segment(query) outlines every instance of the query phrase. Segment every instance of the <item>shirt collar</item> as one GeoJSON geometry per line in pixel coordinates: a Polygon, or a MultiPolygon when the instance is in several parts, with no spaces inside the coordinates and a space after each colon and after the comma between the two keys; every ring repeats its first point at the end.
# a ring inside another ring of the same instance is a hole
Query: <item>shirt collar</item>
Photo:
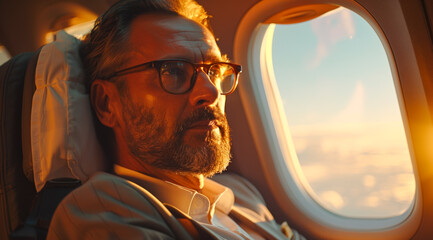
{"type": "Polygon", "coordinates": [[[204,182],[204,186],[201,192],[176,184],[158,179],[118,165],[114,165],[114,171],[117,175],[129,180],[141,186],[151,193],[159,200],[163,203],[172,205],[193,218],[194,219],[206,219],[208,215],[212,218],[214,211],[218,210],[226,214],[230,212],[234,203],[234,194],[230,189],[216,182],[206,178],[204,182]]]}

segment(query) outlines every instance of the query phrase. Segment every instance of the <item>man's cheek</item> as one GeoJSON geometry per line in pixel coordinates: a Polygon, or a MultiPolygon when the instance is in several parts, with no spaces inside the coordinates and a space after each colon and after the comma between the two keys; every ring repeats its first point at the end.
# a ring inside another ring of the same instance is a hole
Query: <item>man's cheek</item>
{"type": "Polygon", "coordinates": [[[217,105],[217,108],[220,109],[221,113],[223,113],[224,115],[225,111],[225,107],[226,99],[225,95],[222,95],[222,97],[221,95],[217,105]]]}

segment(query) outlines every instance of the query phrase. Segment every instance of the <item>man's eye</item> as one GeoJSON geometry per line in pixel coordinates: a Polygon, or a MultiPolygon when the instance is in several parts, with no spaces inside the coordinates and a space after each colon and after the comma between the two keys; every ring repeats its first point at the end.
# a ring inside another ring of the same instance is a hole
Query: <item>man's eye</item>
{"type": "Polygon", "coordinates": [[[222,70],[219,68],[213,67],[215,68],[211,68],[209,71],[209,76],[211,76],[213,78],[221,78],[222,74],[222,70]]]}
{"type": "Polygon", "coordinates": [[[161,72],[162,75],[170,75],[181,76],[185,74],[185,73],[184,69],[177,67],[171,67],[167,68],[163,68],[161,72]]]}

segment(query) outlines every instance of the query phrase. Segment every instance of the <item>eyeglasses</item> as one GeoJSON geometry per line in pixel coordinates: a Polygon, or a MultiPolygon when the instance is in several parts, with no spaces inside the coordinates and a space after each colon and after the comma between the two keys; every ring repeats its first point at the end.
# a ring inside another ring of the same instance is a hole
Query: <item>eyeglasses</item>
{"type": "Polygon", "coordinates": [[[196,64],[183,60],[158,60],[156,61],[148,62],[118,71],[106,77],[100,78],[102,79],[108,80],[112,78],[146,70],[150,68],[155,68],[159,73],[160,86],[169,93],[174,94],[184,94],[193,88],[197,78],[197,72],[201,69],[206,73],[211,81],[219,90],[221,95],[227,95],[231,93],[235,90],[238,83],[238,78],[242,69],[241,65],[223,62],[218,62],[207,64],[196,64]]]}

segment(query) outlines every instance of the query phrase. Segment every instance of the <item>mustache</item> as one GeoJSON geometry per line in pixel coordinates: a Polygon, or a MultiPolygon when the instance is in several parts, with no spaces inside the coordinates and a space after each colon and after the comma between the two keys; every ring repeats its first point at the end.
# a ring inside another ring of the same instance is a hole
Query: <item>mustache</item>
{"type": "Polygon", "coordinates": [[[226,118],[225,114],[224,114],[218,109],[213,109],[209,107],[205,107],[196,110],[192,112],[193,113],[180,123],[177,128],[178,132],[182,132],[187,129],[191,127],[194,123],[201,121],[215,121],[217,126],[220,127],[223,123],[227,121],[226,118]]]}

